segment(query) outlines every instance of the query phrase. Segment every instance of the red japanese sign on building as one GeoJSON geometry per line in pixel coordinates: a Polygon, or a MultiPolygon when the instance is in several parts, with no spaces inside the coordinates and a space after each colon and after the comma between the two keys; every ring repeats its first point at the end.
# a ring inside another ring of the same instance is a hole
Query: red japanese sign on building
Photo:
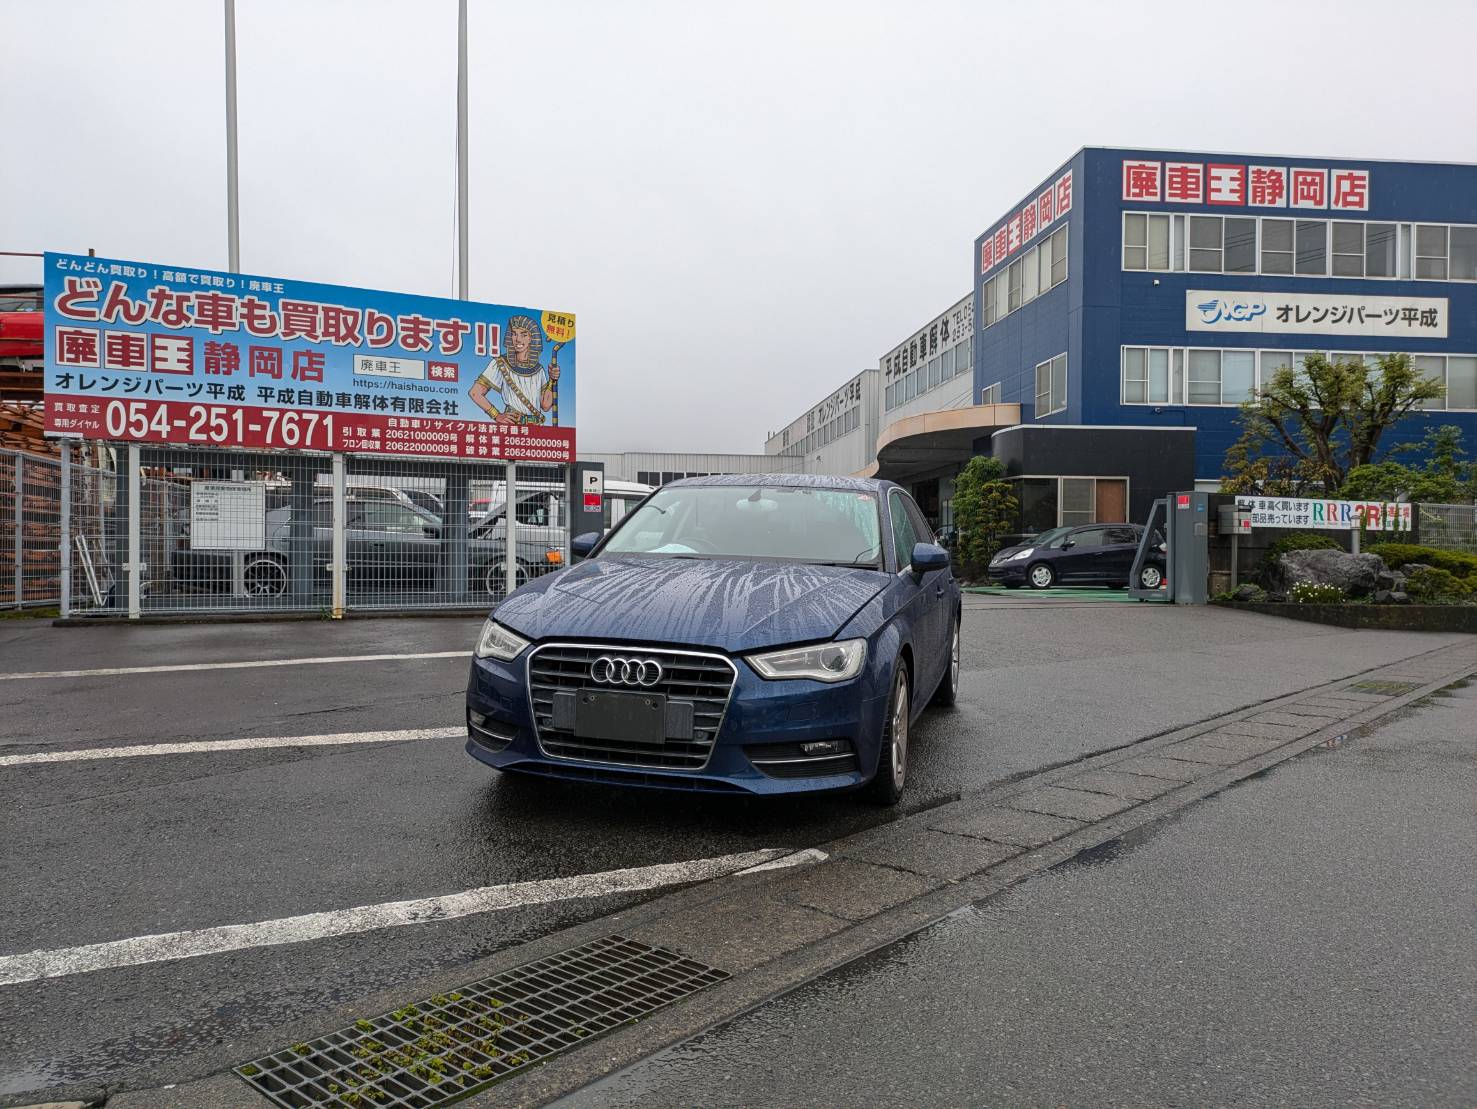
{"type": "Polygon", "coordinates": [[[1005,219],[994,233],[983,238],[980,244],[980,273],[984,274],[1030,244],[1033,238],[1042,233],[1053,223],[1067,215],[1071,211],[1073,196],[1072,171],[1069,169],[1035,199],[1005,219]]]}
{"type": "Polygon", "coordinates": [[[1351,211],[1368,211],[1370,174],[1367,169],[1268,166],[1245,163],[1164,161],[1148,159],[1123,159],[1121,200],[1140,203],[1197,204],[1238,207],[1299,208],[1351,211]]]}

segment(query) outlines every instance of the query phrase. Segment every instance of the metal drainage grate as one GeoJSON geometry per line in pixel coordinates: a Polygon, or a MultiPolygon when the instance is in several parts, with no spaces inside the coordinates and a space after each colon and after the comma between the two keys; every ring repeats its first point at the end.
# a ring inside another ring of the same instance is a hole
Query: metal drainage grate
{"type": "Polygon", "coordinates": [[[728,973],[668,951],[614,935],[468,985],[235,1067],[233,1071],[275,1104],[293,1109],[323,1106],[372,1107],[427,1107],[443,1105],[726,978],[728,973]]]}
{"type": "Polygon", "coordinates": [[[1370,680],[1365,680],[1351,684],[1348,688],[1360,692],[1392,697],[1407,693],[1420,687],[1420,683],[1404,681],[1370,680]]]}

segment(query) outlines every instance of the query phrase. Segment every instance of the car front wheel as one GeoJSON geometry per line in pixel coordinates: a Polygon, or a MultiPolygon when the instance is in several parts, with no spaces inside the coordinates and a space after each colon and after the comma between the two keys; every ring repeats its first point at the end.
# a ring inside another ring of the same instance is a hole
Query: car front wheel
{"type": "Polygon", "coordinates": [[[894,676],[891,696],[888,703],[877,767],[870,789],[872,800],[879,804],[889,806],[896,805],[902,794],[906,777],[908,753],[910,710],[910,690],[907,668],[899,659],[894,676]]]}
{"type": "Polygon", "coordinates": [[[1160,568],[1154,565],[1145,565],[1140,573],[1140,588],[1153,590],[1160,588],[1163,583],[1163,574],[1160,568]]]}
{"type": "Polygon", "coordinates": [[[1049,564],[1039,563],[1029,568],[1028,579],[1031,587],[1037,589],[1046,589],[1054,585],[1056,578],[1055,572],[1049,564]]]}

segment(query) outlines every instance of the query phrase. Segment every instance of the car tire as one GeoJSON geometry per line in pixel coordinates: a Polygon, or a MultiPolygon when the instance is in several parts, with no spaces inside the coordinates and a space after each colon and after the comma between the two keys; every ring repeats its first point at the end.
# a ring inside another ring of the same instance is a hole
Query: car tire
{"type": "Polygon", "coordinates": [[[1162,569],[1156,565],[1150,564],[1143,567],[1139,576],[1139,586],[1143,589],[1158,589],[1163,585],[1164,577],[1162,569]]]}
{"type": "Polygon", "coordinates": [[[1056,575],[1054,570],[1048,563],[1035,563],[1027,571],[1028,582],[1033,589],[1048,589],[1056,584],[1056,575]]]}
{"type": "MultiPolygon", "coordinates": [[[[500,560],[494,559],[478,569],[473,588],[494,603],[500,602],[506,594],[505,583],[505,564],[500,560]]],[[[529,580],[528,567],[520,560],[515,571],[515,588],[520,587],[529,580]]]]}
{"type": "Polygon", "coordinates": [[[956,703],[962,664],[962,642],[960,617],[956,614],[952,623],[952,631],[947,668],[934,694],[933,703],[940,706],[951,706],[956,703]]]}
{"type": "Polygon", "coordinates": [[[253,559],[245,564],[242,577],[244,592],[250,597],[279,597],[284,595],[288,588],[288,577],[286,568],[281,562],[272,558],[263,557],[253,559]]]}
{"type": "Polygon", "coordinates": [[[877,767],[869,789],[870,800],[879,805],[895,806],[902,795],[906,779],[911,708],[910,681],[906,665],[899,659],[895,669],[891,693],[887,705],[879,748],[877,767]]]}

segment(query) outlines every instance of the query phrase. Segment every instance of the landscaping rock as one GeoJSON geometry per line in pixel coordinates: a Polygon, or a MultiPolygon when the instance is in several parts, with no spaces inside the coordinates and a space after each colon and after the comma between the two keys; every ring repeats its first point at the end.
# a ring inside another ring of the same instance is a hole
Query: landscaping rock
{"type": "Polygon", "coordinates": [[[1249,582],[1238,587],[1233,594],[1233,598],[1238,601],[1258,601],[1263,599],[1265,595],[1264,591],[1258,586],[1249,582]]]}
{"type": "Polygon", "coordinates": [[[1384,570],[1376,576],[1376,591],[1399,591],[1404,589],[1407,581],[1407,575],[1397,570],[1384,570]]]}
{"type": "Polygon", "coordinates": [[[1398,572],[1408,578],[1411,574],[1419,571],[1432,569],[1432,567],[1426,564],[1416,563],[1407,563],[1400,566],[1398,572]]]}
{"type": "Polygon", "coordinates": [[[1409,595],[1403,591],[1386,589],[1380,589],[1375,591],[1372,599],[1375,604],[1400,604],[1409,603],[1409,595]]]}
{"type": "Polygon", "coordinates": [[[1338,586],[1347,596],[1365,596],[1375,592],[1378,575],[1385,570],[1384,564],[1378,556],[1371,554],[1352,554],[1338,550],[1298,550],[1283,554],[1273,566],[1271,586],[1278,591],[1287,592],[1300,581],[1338,586]]]}

